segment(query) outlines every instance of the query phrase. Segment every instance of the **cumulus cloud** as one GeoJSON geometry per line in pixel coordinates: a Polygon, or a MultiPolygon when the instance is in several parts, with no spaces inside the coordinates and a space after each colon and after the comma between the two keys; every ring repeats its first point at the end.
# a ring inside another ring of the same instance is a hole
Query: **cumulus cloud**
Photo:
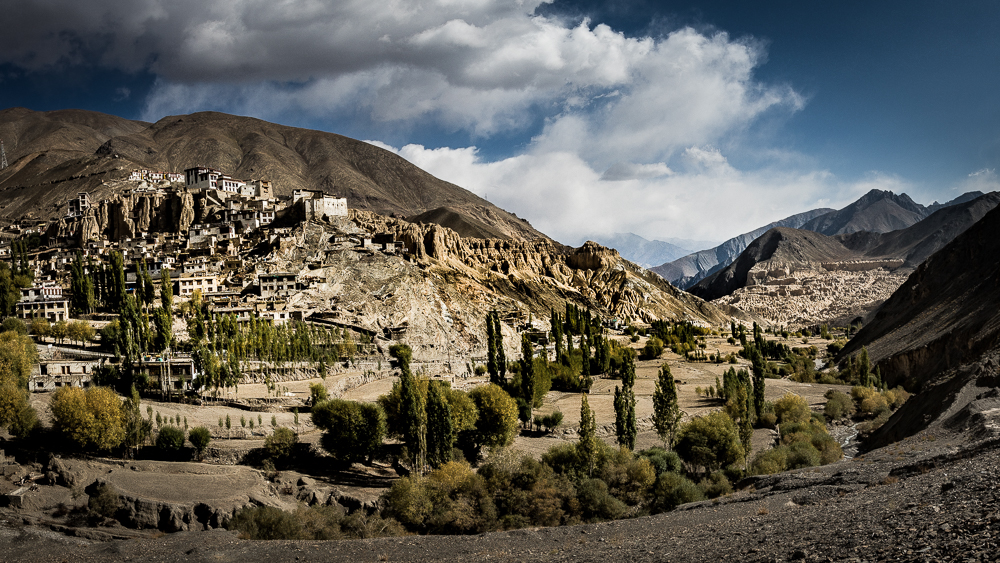
{"type": "Polygon", "coordinates": [[[650,237],[722,239],[829,200],[831,205],[850,201],[871,186],[900,190],[898,179],[874,177],[846,185],[825,172],[787,165],[748,171],[732,166],[724,151],[745,130],[774,112],[784,117],[803,108],[805,100],[788,85],[761,83],[753,75],[767,54],[756,41],[683,27],[659,37],[630,37],[603,24],[534,15],[541,0],[404,0],[322,2],[311,0],[35,0],[8,14],[7,32],[0,37],[0,61],[29,70],[57,69],[66,64],[151,72],[158,77],[147,98],[144,120],[211,108],[270,120],[358,124],[356,130],[412,129],[425,126],[466,136],[469,147],[385,146],[435,175],[477,192],[493,202],[532,220],[539,229],[567,242],[591,234],[631,231],[650,237]],[[499,134],[524,140],[515,152],[493,161],[484,159],[473,143],[499,134]]]}
{"type": "Polygon", "coordinates": [[[482,161],[474,147],[458,149],[440,148],[431,149],[412,144],[397,148],[381,143],[374,143],[398,154],[434,175],[466,187],[501,207],[530,218],[534,226],[563,242],[575,243],[589,236],[628,231],[650,238],[669,236],[722,240],[796,213],[819,207],[842,207],[874,188],[899,193],[913,187],[898,177],[874,174],[853,182],[843,182],[826,171],[792,171],[766,170],[747,172],[732,167],[718,151],[710,147],[692,147],[684,152],[698,165],[687,171],[654,177],[630,178],[609,182],[578,155],[570,152],[528,153],[497,161],[482,161]]]}

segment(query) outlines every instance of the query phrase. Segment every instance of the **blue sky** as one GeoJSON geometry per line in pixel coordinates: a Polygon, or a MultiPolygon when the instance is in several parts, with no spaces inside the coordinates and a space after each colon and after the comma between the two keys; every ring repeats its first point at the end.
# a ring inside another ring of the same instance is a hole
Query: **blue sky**
{"type": "Polygon", "coordinates": [[[1000,72],[1000,4],[989,2],[618,1],[353,0],[325,3],[308,0],[45,0],[6,4],[0,44],[0,107],[23,106],[38,110],[76,107],[152,121],[171,114],[217,110],[338,133],[380,144],[437,175],[483,195],[561,241],[575,243],[589,235],[627,230],[649,238],[724,239],[794,213],[821,206],[841,207],[873,188],[907,192],[919,202],[944,201],[970,189],[995,190],[1000,146],[1000,72]]]}

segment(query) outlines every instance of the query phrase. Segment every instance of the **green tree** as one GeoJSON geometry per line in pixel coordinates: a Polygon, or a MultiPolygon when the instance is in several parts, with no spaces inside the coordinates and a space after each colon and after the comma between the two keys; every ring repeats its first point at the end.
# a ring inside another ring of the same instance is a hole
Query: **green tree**
{"type": "Polygon", "coordinates": [[[494,449],[506,447],[514,441],[518,428],[518,410],[516,401],[499,386],[491,383],[474,389],[468,394],[475,404],[478,414],[476,425],[477,442],[479,446],[494,449]]]}
{"type": "Polygon", "coordinates": [[[634,449],[637,430],[635,411],[636,400],[634,394],[635,368],[635,358],[629,349],[622,356],[623,363],[622,368],[622,387],[615,386],[614,404],[616,415],[616,434],[619,445],[630,450],[634,449]]]}
{"type": "Polygon", "coordinates": [[[866,347],[862,347],[859,363],[859,373],[860,385],[866,387],[872,386],[871,368],[870,364],[869,355],[866,347]]]}
{"type": "Polygon", "coordinates": [[[496,384],[502,384],[499,374],[499,370],[495,329],[493,322],[493,311],[486,314],[487,350],[487,369],[490,378],[490,382],[496,384]]]}
{"type": "Polygon", "coordinates": [[[532,344],[527,334],[522,334],[521,382],[520,395],[525,402],[528,408],[527,417],[530,422],[531,416],[531,411],[535,401],[535,386],[536,376],[534,368],[534,357],[532,344]]]}
{"type": "Polygon", "coordinates": [[[53,419],[53,425],[56,430],[85,449],[109,450],[122,444],[126,436],[122,401],[109,387],[91,387],[85,391],[75,387],[62,387],[55,392],[50,403],[53,419]]]}
{"type": "Polygon", "coordinates": [[[429,384],[426,407],[427,417],[427,461],[432,467],[437,468],[451,460],[456,437],[453,418],[447,395],[448,390],[444,382],[434,381],[429,384]]]}
{"type": "Polygon", "coordinates": [[[390,347],[390,353],[399,360],[401,372],[400,379],[400,406],[401,436],[411,456],[414,466],[422,469],[426,460],[426,414],[424,400],[420,392],[416,378],[412,375],[409,364],[412,357],[412,352],[408,345],[402,344],[390,347]]]}
{"type": "Polygon", "coordinates": [[[507,363],[503,341],[503,336],[498,312],[493,311],[494,335],[496,341],[498,372],[499,377],[497,384],[504,386],[506,382],[507,363]]]}
{"type": "Polygon", "coordinates": [[[386,431],[386,421],[384,413],[379,405],[370,403],[361,403],[338,399],[332,399],[314,406],[312,410],[312,419],[314,424],[324,431],[321,441],[322,445],[333,458],[342,463],[348,464],[358,461],[371,462],[380,450],[386,431]]]}
{"type": "Polygon", "coordinates": [[[710,473],[736,463],[745,457],[744,450],[736,424],[725,412],[717,411],[704,416],[695,418],[682,426],[679,432],[675,451],[687,462],[710,473]]]}
{"type": "Polygon", "coordinates": [[[660,368],[652,399],[654,412],[653,417],[654,426],[658,434],[664,442],[664,446],[669,449],[672,443],[682,416],[678,403],[676,385],[668,364],[664,363],[660,368]]]}
{"type": "Polygon", "coordinates": [[[199,460],[202,459],[204,453],[211,440],[211,434],[207,427],[201,426],[190,429],[188,435],[188,439],[194,447],[196,451],[199,460]]]}
{"type": "Polygon", "coordinates": [[[175,453],[183,448],[185,438],[183,430],[173,425],[162,426],[158,433],[156,441],[156,446],[165,452],[171,453],[175,453]]]}
{"type": "Polygon", "coordinates": [[[579,433],[579,439],[576,448],[579,457],[587,467],[588,475],[591,475],[595,466],[598,449],[598,444],[596,434],[596,423],[595,418],[589,404],[586,393],[581,393],[581,409],[579,433]]]}
{"type": "Polygon", "coordinates": [[[765,394],[765,379],[767,366],[760,348],[753,346],[751,356],[753,375],[753,404],[755,419],[759,419],[764,414],[765,394]]]}
{"type": "Polygon", "coordinates": [[[281,464],[291,456],[298,441],[296,434],[291,429],[284,427],[279,427],[269,436],[265,440],[265,450],[268,454],[269,458],[281,464]]]}

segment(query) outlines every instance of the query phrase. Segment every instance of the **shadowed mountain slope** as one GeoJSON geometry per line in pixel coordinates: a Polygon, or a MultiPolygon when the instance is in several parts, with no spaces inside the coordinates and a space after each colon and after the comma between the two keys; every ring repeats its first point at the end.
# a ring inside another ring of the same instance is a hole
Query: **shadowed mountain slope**
{"type": "Polygon", "coordinates": [[[277,195],[290,195],[294,189],[314,189],[348,198],[351,208],[408,216],[444,207],[472,222],[485,224],[498,236],[520,240],[547,238],[527,223],[466,190],[431,175],[398,156],[373,145],[331,133],[277,125],[256,119],[211,112],[165,117],[153,125],[98,113],[74,110],[42,113],[16,107],[0,112],[0,138],[4,139],[11,167],[0,172],[0,217],[50,219],[62,215],[67,201],[81,191],[90,192],[94,200],[111,194],[106,182],[126,178],[132,169],[143,168],[177,173],[194,166],[210,166],[242,180],[271,179],[277,195]]]}
{"type": "Polygon", "coordinates": [[[890,385],[905,384],[910,390],[922,390],[888,421],[870,443],[874,447],[913,434],[935,420],[957,427],[982,423],[988,412],[999,412],[997,367],[1000,359],[1000,237],[1000,209],[994,209],[981,220],[923,262],[902,286],[879,308],[871,321],[849,342],[840,355],[841,360],[866,347],[873,363],[878,365],[890,385]]]}

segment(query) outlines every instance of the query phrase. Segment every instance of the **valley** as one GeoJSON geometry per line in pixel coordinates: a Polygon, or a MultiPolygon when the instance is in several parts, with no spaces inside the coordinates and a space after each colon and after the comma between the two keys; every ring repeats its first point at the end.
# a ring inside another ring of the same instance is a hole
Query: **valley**
{"type": "MultiPolygon", "coordinates": [[[[335,135],[214,113],[173,116],[151,124],[82,111],[34,112],[17,108],[0,112],[0,132],[10,143],[11,166],[0,172],[0,340],[1,555],[6,560],[145,558],[223,561],[251,557],[339,560],[716,560],[989,559],[998,536],[995,473],[1000,425],[997,296],[999,194],[970,192],[943,204],[919,205],[903,194],[874,190],[842,210],[811,210],[651,270],[594,241],[566,247],[525,221],[372,145],[335,135]]],[[[646,246],[622,236],[649,257],[678,250],[667,243],[646,246]]]]}

